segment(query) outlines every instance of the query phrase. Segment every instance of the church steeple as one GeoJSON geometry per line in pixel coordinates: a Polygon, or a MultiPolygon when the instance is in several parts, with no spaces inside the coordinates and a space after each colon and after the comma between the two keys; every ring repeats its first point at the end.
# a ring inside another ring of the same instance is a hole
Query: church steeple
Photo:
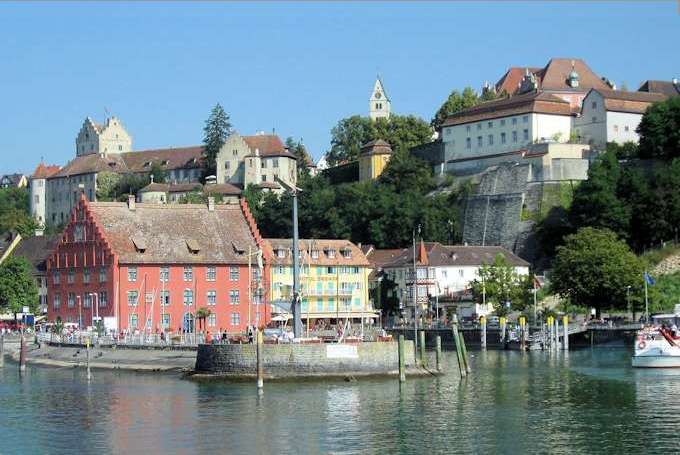
{"type": "Polygon", "coordinates": [[[372,120],[376,120],[378,118],[389,118],[391,110],[391,102],[385,91],[381,78],[378,76],[375,82],[374,87],[369,100],[369,116],[372,120]]]}

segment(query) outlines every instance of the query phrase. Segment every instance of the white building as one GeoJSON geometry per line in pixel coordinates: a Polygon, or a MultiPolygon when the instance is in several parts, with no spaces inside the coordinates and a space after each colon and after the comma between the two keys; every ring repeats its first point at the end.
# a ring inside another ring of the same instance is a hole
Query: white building
{"type": "Polygon", "coordinates": [[[32,216],[40,225],[44,225],[46,220],[46,206],[47,184],[47,179],[58,172],[60,171],[60,167],[56,165],[45,165],[42,161],[36,168],[29,180],[30,196],[30,212],[32,216]]]}
{"type": "Polygon", "coordinates": [[[105,124],[97,124],[89,117],[87,117],[80,130],[76,138],[76,152],[77,156],[81,156],[89,154],[95,154],[106,155],[112,153],[127,153],[132,151],[132,139],[117,117],[113,116],[106,120],[105,124]]]}
{"type": "Polygon", "coordinates": [[[369,99],[369,117],[371,120],[375,120],[379,118],[389,118],[391,113],[391,102],[385,91],[383,84],[379,76],[378,76],[375,81],[373,90],[369,99]]]}
{"type": "Polygon", "coordinates": [[[585,97],[580,114],[573,120],[574,131],[580,142],[589,144],[598,149],[604,149],[609,141],[621,144],[628,142],[639,143],[639,137],[636,130],[644,113],[652,103],[666,100],[667,96],[661,93],[634,92],[615,90],[593,89],[585,97]]]}
{"type": "Polygon", "coordinates": [[[419,306],[418,315],[428,311],[432,299],[438,300],[441,314],[445,308],[455,306],[460,316],[484,315],[494,310],[489,305],[485,307],[471,302],[470,283],[479,278],[479,268],[485,264],[492,264],[498,254],[502,255],[515,270],[518,275],[528,275],[530,264],[504,248],[496,246],[448,246],[433,242],[421,242],[416,249],[416,262],[417,278],[414,283],[414,266],[413,247],[404,249],[394,260],[384,265],[383,270],[391,280],[396,283],[398,295],[406,313],[412,319],[414,306],[413,291],[415,283],[417,287],[417,302],[419,306]]]}

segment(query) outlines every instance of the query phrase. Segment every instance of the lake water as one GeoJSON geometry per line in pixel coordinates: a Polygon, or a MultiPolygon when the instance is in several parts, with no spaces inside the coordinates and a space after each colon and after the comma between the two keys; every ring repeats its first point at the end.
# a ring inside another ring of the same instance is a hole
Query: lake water
{"type": "Polygon", "coordinates": [[[444,355],[452,370],[442,377],[411,379],[401,386],[395,378],[355,381],[266,383],[263,395],[259,398],[254,383],[194,382],[171,376],[93,371],[93,380],[88,383],[82,370],[31,368],[21,377],[15,364],[7,362],[0,372],[0,454],[84,453],[341,454],[366,453],[397,454],[466,453],[676,453],[680,450],[680,370],[632,370],[628,350],[591,350],[555,354],[496,351],[472,352],[472,376],[460,381],[451,352],[444,355]]]}

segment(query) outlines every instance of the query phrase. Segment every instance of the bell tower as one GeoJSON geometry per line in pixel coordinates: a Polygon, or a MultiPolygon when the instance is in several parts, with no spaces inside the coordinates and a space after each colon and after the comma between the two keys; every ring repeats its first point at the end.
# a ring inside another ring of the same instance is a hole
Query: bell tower
{"type": "Polygon", "coordinates": [[[384,89],[380,76],[377,76],[369,101],[369,116],[371,120],[375,120],[379,118],[389,118],[391,110],[391,103],[384,89]]]}

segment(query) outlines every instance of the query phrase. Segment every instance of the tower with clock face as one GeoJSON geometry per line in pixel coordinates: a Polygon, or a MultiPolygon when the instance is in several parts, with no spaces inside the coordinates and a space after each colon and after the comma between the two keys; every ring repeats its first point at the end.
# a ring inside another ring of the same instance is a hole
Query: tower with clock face
{"type": "Polygon", "coordinates": [[[369,117],[373,120],[380,118],[389,118],[391,109],[391,102],[385,92],[383,84],[379,76],[378,76],[375,82],[374,87],[369,102],[369,117]]]}

